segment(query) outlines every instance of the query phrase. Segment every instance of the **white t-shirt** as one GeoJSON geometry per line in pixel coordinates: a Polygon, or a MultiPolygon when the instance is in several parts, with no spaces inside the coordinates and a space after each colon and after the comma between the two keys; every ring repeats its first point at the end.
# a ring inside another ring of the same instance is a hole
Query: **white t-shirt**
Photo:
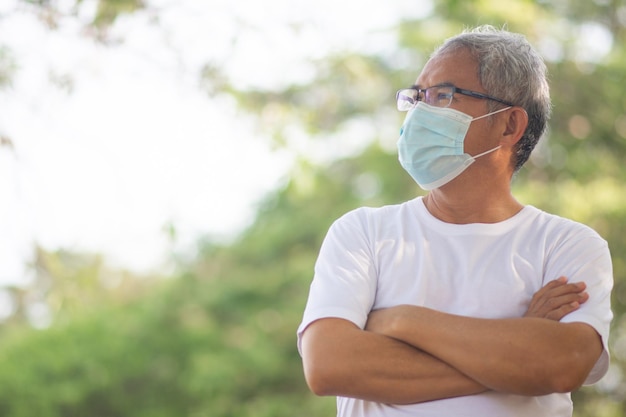
{"type": "MultiPolygon", "coordinates": [[[[585,281],[590,298],[579,309],[565,316],[560,322],[584,322],[592,326],[601,336],[605,349],[585,383],[595,383],[607,372],[609,360],[607,345],[611,318],[610,295],[613,281],[610,255],[606,241],[589,227],[527,206],[510,219],[494,224],[451,224],[440,221],[430,214],[420,197],[406,203],[378,208],[361,208],[347,213],[332,225],[322,245],[302,322],[298,329],[298,349],[302,333],[311,322],[322,318],[333,317],[347,319],[363,329],[370,311],[402,304],[418,305],[454,314],[482,318],[510,318],[523,316],[534,293],[551,280],[565,275],[572,282],[585,281]]],[[[487,392],[481,394],[408,405],[389,405],[342,397],[337,399],[339,417],[461,416],[502,417],[572,416],[571,394],[555,394],[533,397],[487,392]]]]}

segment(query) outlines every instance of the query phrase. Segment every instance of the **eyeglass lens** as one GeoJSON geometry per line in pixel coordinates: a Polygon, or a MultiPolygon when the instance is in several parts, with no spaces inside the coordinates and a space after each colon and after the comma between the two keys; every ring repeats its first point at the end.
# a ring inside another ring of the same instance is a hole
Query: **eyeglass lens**
{"type": "Polygon", "coordinates": [[[422,90],[412,89],[404,89],[397,92],[397,108],[401,111],[407,111],[416,105],[418,101],[423,101],[430,105],[438,107],[448,107],[451,103],[454,92],[454,87],[448,86],[433,86],[422,90]]]}

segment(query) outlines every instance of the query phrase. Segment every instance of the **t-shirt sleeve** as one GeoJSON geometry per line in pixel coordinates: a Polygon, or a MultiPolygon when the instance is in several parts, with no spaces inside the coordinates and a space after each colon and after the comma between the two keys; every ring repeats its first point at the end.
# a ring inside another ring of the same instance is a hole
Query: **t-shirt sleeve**
{"type": "Polygon", "coordinates": [[[560,320],[564,323],[581,322],[588,324],[594,328],[600,336],[603,344],[603,352],[585,381],[585,385],[590,385],[599,381],[607,372],[609,365],[608,341],[610,324],[613,317],[610,302],[611,291],[613,286],[613,273],[610,253],[606,241],[589,228],[582,227],[562,241],[555,249],[546,268],[546,279],[551,280],[563,275],[567,277],[569,282],[585,282],[589,299],[581,305],[579,309],[567,315],[560,320]]]}
{"type": "Polygon", "coordinates": [[[358,209],[347,214],[335,221],[329,230],[322,244],[318,258],[315,265],[314,275],[302,321],[297,331],[299,352],[301,353],[301,338],[303,333],[312,322],[324,318],[341,318],[352,322],[357,326],[363,329],[374,301],[376,290],[376,271],[367,233],[367,226],[365,209],[358,209]]]}

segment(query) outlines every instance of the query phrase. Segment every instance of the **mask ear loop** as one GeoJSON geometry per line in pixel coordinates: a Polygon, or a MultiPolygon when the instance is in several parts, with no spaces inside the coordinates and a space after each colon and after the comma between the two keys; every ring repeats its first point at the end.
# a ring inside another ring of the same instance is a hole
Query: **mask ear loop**
{"type": "Polygon", "coordinates": [[[486,151],[472,157],[474,159],[476,159],[480,157],[495,151],[501,148],[501,145],[498,145],[498,146],[486,151]]]}
{"type": "Polygon", "coordinates": [[[505,111],[513,107],[514,106],[509,106],[502,109],[477,117],[472,119],[472,121],[478,120],[489,116],[492,115],[505,111]]]}
{"type": "MultiPolygon", "coordinates": [[[[471,120],[474,121],[495,114],[502,112],[509,109],[513,107],[514,106],[508,106],[508,107],[480,116],[473,119],[471,120]]],[[[501,145],[498,145],[498,146],[474,156],[471,157],[475,160],[480,157],[495,151],[501,148],[501,145]]]]}

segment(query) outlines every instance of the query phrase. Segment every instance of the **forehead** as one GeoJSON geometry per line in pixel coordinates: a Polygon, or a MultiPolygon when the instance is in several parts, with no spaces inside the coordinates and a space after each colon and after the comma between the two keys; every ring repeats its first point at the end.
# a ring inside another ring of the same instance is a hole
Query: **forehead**
{"type": "Polygon", "coordinates": [[[458,87],[469,89],[481,89],[481,84],[478,77],[477,63],[467,50],[457,50],[434,56],[425,65],[415,83],[423,88],[444,83],[451,83],[458,87]]]}

